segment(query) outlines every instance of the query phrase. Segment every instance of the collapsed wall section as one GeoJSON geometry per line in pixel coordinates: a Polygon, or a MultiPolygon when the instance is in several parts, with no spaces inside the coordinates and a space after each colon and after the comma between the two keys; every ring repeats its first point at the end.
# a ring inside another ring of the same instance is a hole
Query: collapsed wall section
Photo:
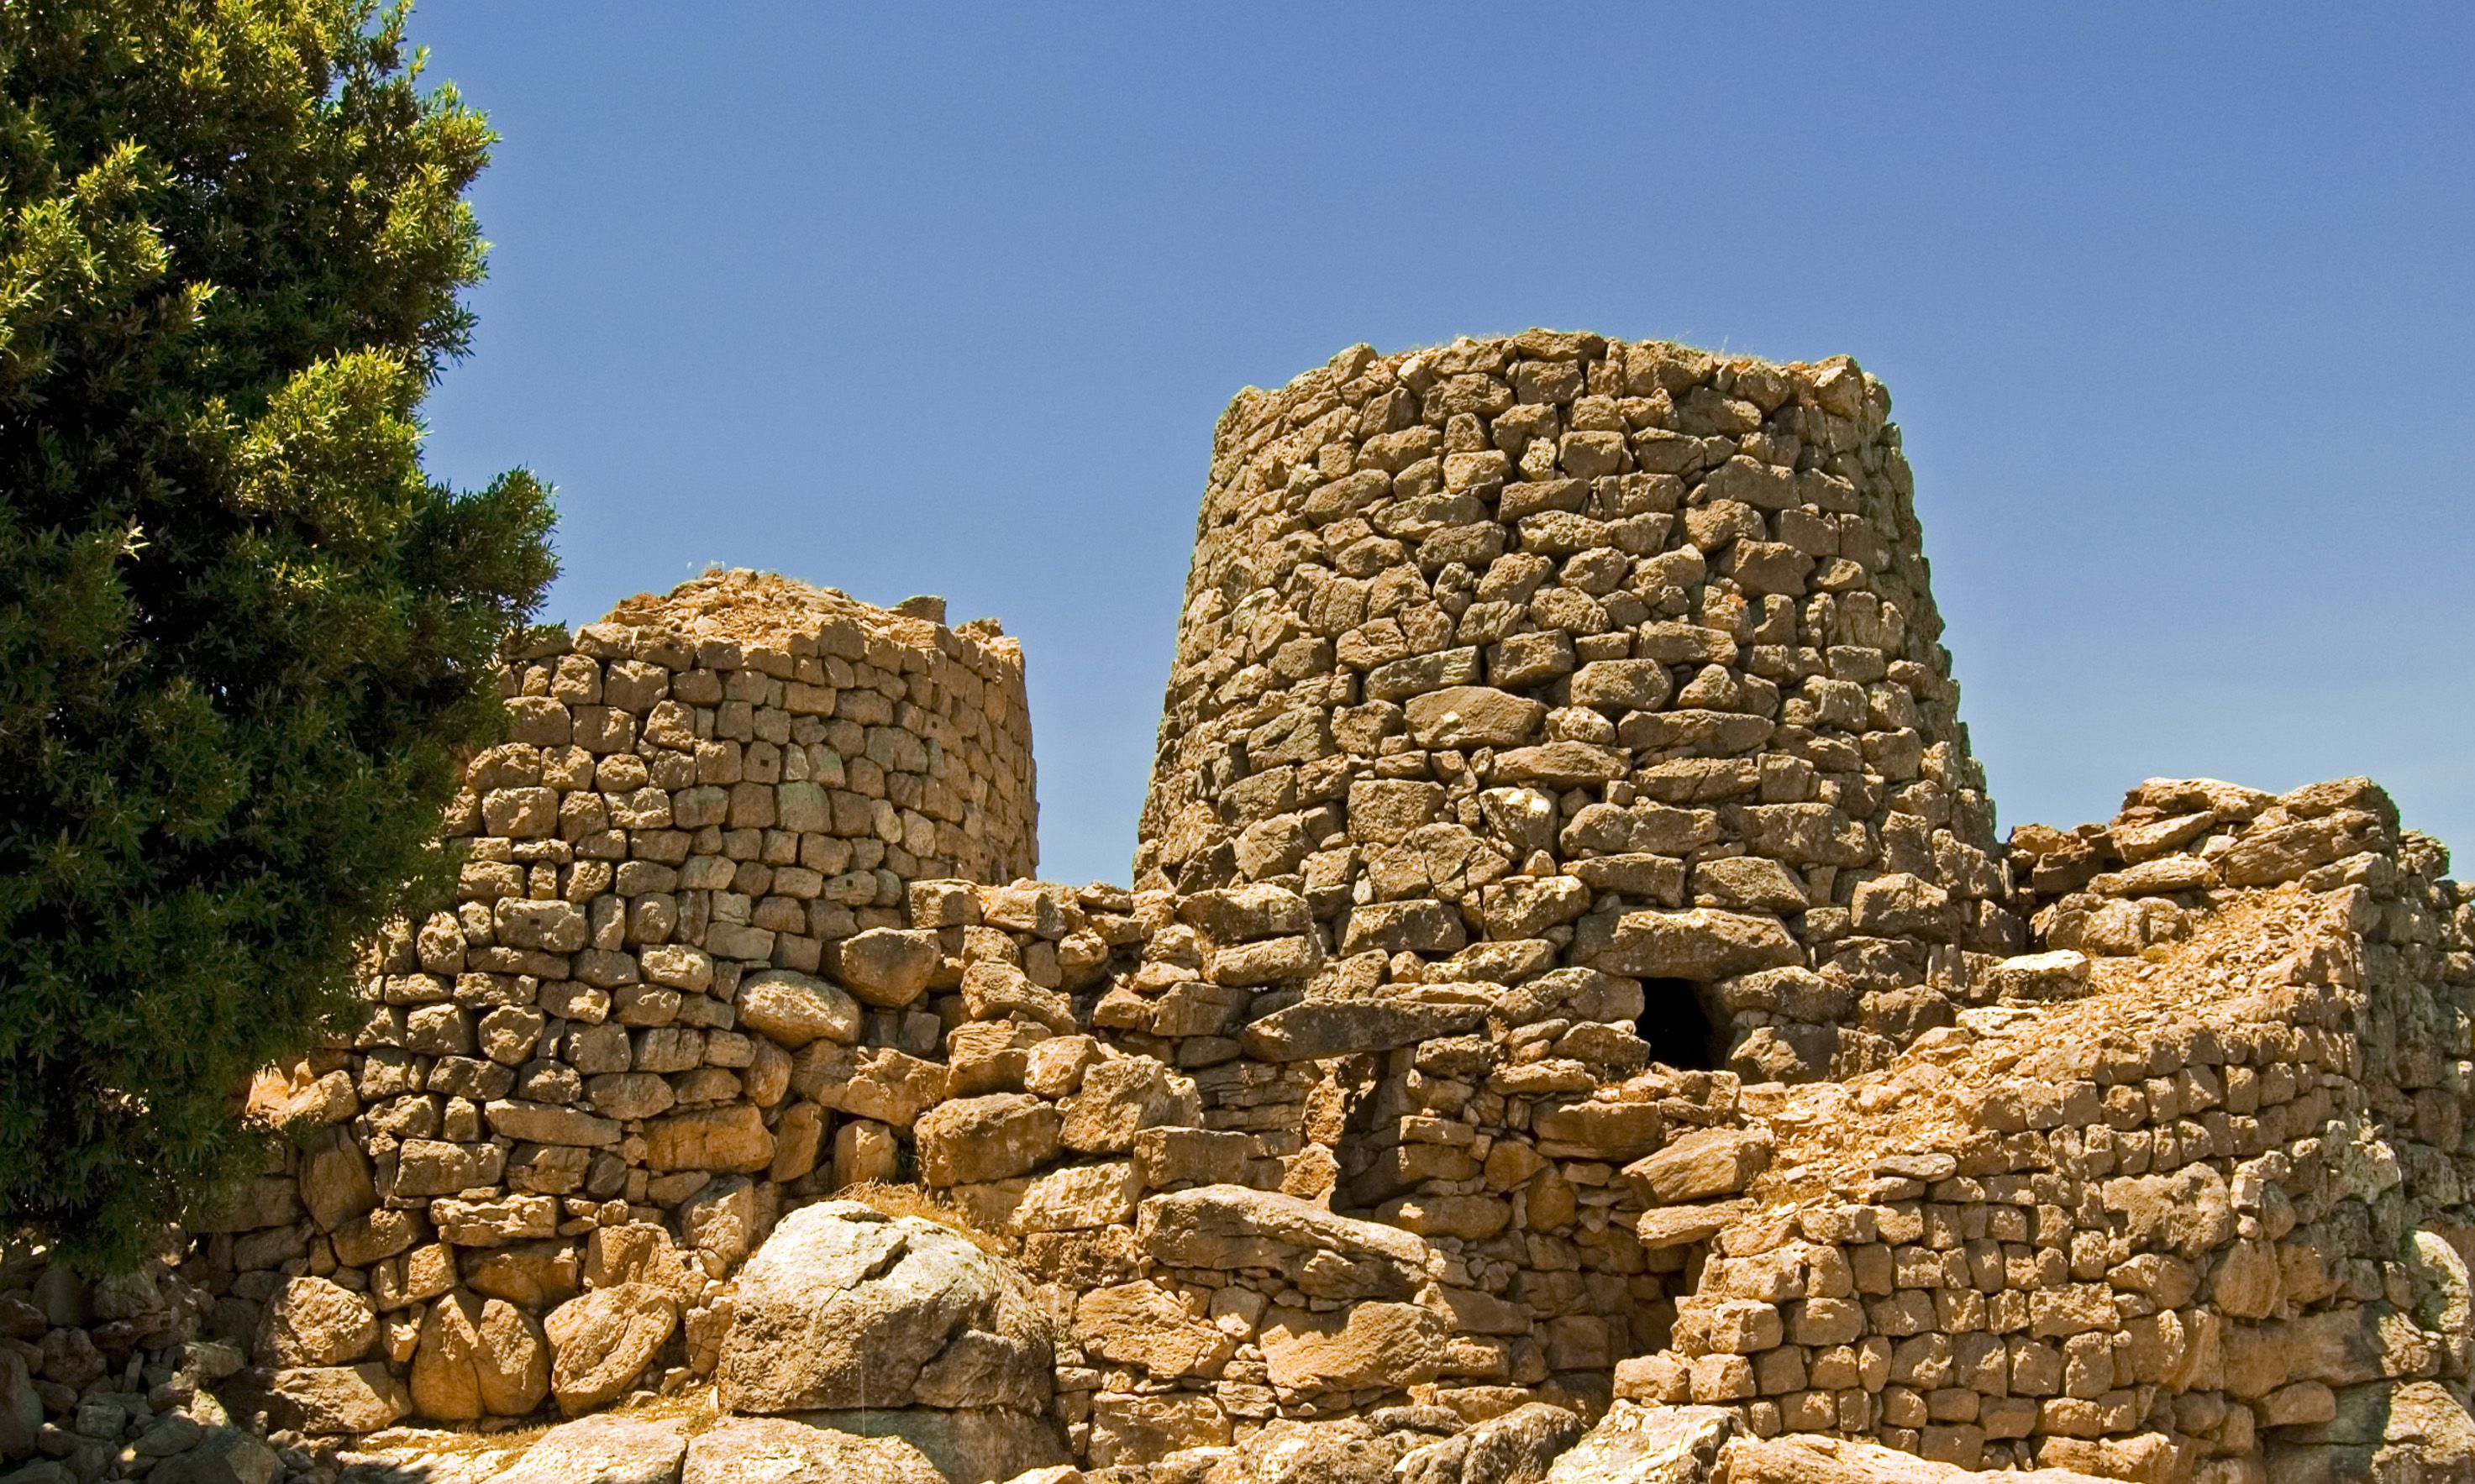
{"type": "Polygon", "coordinates": [[[1472,960],[1471,978],[1498,980],[1559,962],[1651,979],[1676,1020],[1704,1014],[1748,1075],[1811,1077],[1861,1064],[1940,1022],[1970,985],[1967,954],[2012,952],[2020,939],[1979,769],[1969,755],[1887,393],[1849,360],[1780,367],[1668,345],[1538,330],[1385,357],[1359,346],[1275,393],[1241,392],[1218,426],[1136,863],[1138,884],[1195,891],[1245,881],[1278,883],[1307,895],[1333,949],[1472,960]],[[1725,982],[1777,968],[1825,972],[1734,985],[1725,982]]]}

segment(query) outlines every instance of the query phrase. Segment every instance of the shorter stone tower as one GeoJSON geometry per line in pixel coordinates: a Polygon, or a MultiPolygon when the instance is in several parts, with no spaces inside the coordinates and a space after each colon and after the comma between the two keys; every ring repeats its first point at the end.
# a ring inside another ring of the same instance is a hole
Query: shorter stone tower
{"type": "Polygon", "coordinates": [[[473,839],[468,875],[484,863],[539,875],[592,914],[593,950],[613,955],[648,943],[695,940],[716,958],[815,971],[825,944],[871,927],[899,925],[907,882],[946,877],[1001,883],[1037,870],[1037,809],[1021,648],[987,620],[959,626],[742,570],[624,601],[602,622],[553,633],[509,666],[512,740],[477,759],[446,833],[473,839]]]}
{"type": "Polygon", "coordinates": [[[1968,954],[2010,952],[2021,941],[1979,769],[1969,754],[1887,392],[1848,359],[1786,366],[1587,334],[1537,331],[1384,357],[1358,346],[1275,393],[1240,392],[1218,426],[1136,865],[1139,887],[1281,883],[1308,894],[1336,954],[1417,955],[1434,976],[1511,984],[1563,964],[1650,980],[1648,1033],[1679,1061],[1702,1034],[1752,1075],[1809,1077],[1858,1064],[1947,1019],[1969,985],[1968,954]]]}

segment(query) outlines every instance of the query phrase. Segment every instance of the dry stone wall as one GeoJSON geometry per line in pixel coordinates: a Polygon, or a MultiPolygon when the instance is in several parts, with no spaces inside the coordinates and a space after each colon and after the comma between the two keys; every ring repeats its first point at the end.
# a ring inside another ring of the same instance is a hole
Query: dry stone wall
{"type": "Polygon", "coordinates": [[[1218,426],[1136,864],[1138,884],[1197,890],[1239,881],[1278,882],[1305,894],[1339,947],[1441,956],[1476,943],[1657,981],[1653,999],[1710,1020],[1735,1068],[1756,1078],[1810,1078],[1865,1067],[1936,1024],[1972,992],[1971,958],[2019,946],[1980,773],[1968,750],[1887,393],[1850,360],[1781,366],[1591,335],[1532,331],[1386,357],[1360,346],[1274,393],[1242,392],[1218,426]],[[1777,968],[1827,971],[1830,983],[1722,989],[1723,981],[1777,968]]]}
{"type": "Polygon", "coordinates": [[[380,1477],[735,1479],[748,1449],[822,1472],[982,1484],[1038,1464],[1112,1484],[1395,1478],[1425,1484],[1953,1483],[1994,1468],[2173,1484],[2474,1477],[2475,895],[2362,778],[2272,794],[2210,780],[2149,780],[2102,826],[2020,829],[2000,847],[1955,718],[1885,396],[1849,363],[1786,368],[1538,332],[1389,359],[1360,351],[1224,418],[1135,888],[1039,881],[1020,652],[987,623],[946,628],[933,599],[888,611],[748,572],[710,577],[511,657],[512,740],[475,758],[447,827],[464,853],[458,903],[373,945],[360,1020],[251,1090],[295,1135],[217,1229],[181,1236],[138,1277],[94,1286],[35,1261],[0,1267],[0,1455],[43,1459],[0,1484],[333,1477],[357,1439],[402,1423],[503,1430],[575,1417],[536,1442],[404,1444],[380,1477]]]}
{"type": "Polygon", "coordinates": [[[1620,1396],[1730,1406],[1755,1433],[1827,1432],[1871,1438],[1962,1467],[2058,1465],[2132,1479],[2364,1478],[2390,1423],[2463,1400],[2474,1336],[2466,1265],[2475,1249],[2468,1196],[2469,988],[2475,985],[2467,888],[2439,879],[2447,859],[2428,839],[2402,833],[2386,794],[2356,778],[2274,796],[2214,782],[2151,781],[2109,826],[2015,834],[2014,861],[2051,896],[2036,921],[2048,949],[2003,965],[2004,1000],[1919,1043],[1891,1075],[1764,1098],[1759,1121],[1778,1134],[1777,1168],[1717,1230],[1667,1350],[1618,1368],[1620,1396]]]}
{"type": "Polygon", "coordinates": [[[263,1367],[273,1422],[306,1433],[361,1432],[409,1415],[453,1422],[600,1405],[634,1386],[663,1348],[710,1353],[711,1294],[788,1197],[817,1194],[831,1131],[796,1051],[823,1034],[932,1050],[938,1025],[907,1010],[936,969],[934,946],[901,931],[909,881],[969,871],[1008,879],[1035,865],[1033,777],[1019,648],[986,623],[947,629],[933,600],[891,612],[754,573],[733,572],[622,606],[601,623],[535,639],[507,668],[511,739],[474,758],[446,827],[463,856],[455,907],[384,935],[368,966],[365,1019],[331,1045],[262,1076],[252,1099],[262,1115],[312,1131],[282,1169],[259,1181],[182,1271],[218,1296],[211,1329],[263,1367]],[[820,970],[840,982],[828,1006],[800,989],[820,970]]]}

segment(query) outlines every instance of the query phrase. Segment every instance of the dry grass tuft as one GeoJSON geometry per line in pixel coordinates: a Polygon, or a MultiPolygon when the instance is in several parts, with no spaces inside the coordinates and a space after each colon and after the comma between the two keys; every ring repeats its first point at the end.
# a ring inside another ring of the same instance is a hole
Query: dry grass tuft
{"type": "Polygon", "coordinates": [[[1012,1244],[1002,1237],[983,1229],[965,1209],[948,1198],[915,1184],[897,1184],[863,1180],[834,1192],[832,1200],[856,1202],[892,1217],[919,1217],[948,1228],[992,1254],[1010,1257],[1014,1255],[1012,1244]]]}

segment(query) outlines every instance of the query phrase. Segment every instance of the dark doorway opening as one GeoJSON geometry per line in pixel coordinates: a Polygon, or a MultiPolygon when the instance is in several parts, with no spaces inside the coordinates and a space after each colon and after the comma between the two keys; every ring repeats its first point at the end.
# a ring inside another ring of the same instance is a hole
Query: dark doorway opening
{"type": "Polygon", "coordinates": [[[1703,999],[1704,985],[1685,979],[1654,978],[1643,980],[1645,1009],[1635,1023],[1654,1061],[1680,1070],[1718,1070],[1726,1065],[1725,1039],[1714,1025],[1703,999]]]}

